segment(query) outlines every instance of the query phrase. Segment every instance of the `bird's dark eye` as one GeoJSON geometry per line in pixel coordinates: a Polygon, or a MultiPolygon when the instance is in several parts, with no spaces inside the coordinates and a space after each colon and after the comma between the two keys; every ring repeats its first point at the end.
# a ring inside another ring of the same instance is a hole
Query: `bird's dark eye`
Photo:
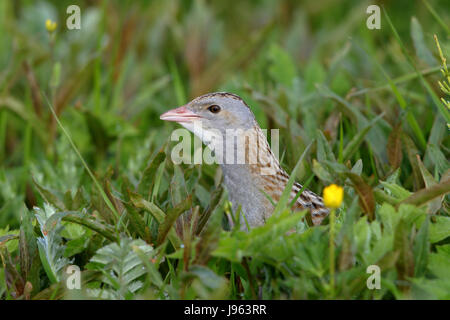
{"type": "Polygon", "coordinates": [[[218,113],[221,109],[218,105],[212,105],[207,108],[210,112],[214,113],[218,113]]]}

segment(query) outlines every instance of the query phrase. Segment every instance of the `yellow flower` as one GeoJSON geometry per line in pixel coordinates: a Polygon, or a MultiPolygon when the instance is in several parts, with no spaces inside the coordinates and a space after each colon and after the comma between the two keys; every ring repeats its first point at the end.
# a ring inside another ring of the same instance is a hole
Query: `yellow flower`
{"type": "Polygon", "coordinates": [[[343,188],[335,184],[334,184],[327,186],[323,191],[323,197],[325,206],[329,207],[330,208],[339,208],[343,200],[343,197],[344,193],[343,188]]]}
{"type": "Polygon", "coordinates": [[[57,26],[56,22],[54,22],[50,19],[47,19],[45,23],[46,28],[49,33],[50,33],[54,32],[57,26]]]}

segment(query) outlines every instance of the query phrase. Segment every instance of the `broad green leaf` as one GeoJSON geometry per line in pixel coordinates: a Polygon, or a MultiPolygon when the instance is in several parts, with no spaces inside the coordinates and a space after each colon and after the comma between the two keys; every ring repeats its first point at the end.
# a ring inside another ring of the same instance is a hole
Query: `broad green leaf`
{"type": "Polygon", "coordinates": [[[201,299],[207,299],[211,298],[216,299],[222,299],[227,297],[228,289],[228,282],[226,278],[222,276],[217,275],[214,271],[204,266],[194,265],[189,270],[189,272],[185,275],[193,278],[192,285],[201,299]]]}
{"type": "Polygon", "coordinates": [[[0,247],[5,246],[10,253],[12,253],[17,250],[19,246],[18,244],[19,234],[20,230],[9,230],[9,226],[5,226],[7,227],[3,229],[0,229],[0,247]]]}
{"type": "Polygon", "coordinates": [[[449,217],[441,216],[435,216],[436,221],[435,223],[431,223],[429,227],[429,240],[431,243],[435,243],[443,240],[450,236],[450,219],[449,217]]]}
{"type": "Polygon", "coordinates": [[[441,280],[448,279],[448,267],[449,269],[448,263],[450,259],[450,244],[444,244],[446,245],[437,246],[437,252],[430,253],[428,267],[433,274],[441,279],[441,280]]]}
{"type": "Polygon", "coordinates": [[[103,223],[86,214],[77,212],[70,212],[70,214],[65,215],[62,219],[66,221],[81,225],[98,233],[108,240],[113,242],[117,240],[116,235],[112,226],[103,223]]]}
{"type": "MultiPolygon", "coordinates": [[[[156,220],[160,224],[164,223],[165,218],[166,214],[157,206],[153,203],[149,202],[145,200],[139,195],[135,193],[131,193],[130,198],[134,206],[138,208],[143,209],[150,213],[156,220]]],[[[168,232],[168,238],[172,244],[175,248],[175,249],[179,248],[181,244],[180,240],[176,234],[173,228],[168,232]]]]}
{"type": "Polygon", "coordinates": [[[313,159],[313,167],[312,169],[314,173],[319,179],[330,183],[334,181],[334,179],[333,177],[328,170],[328,169],[323,166],[320,162],[315,159],[313,159]]]}
{"type": "Polygon", "coordinates": [[[149,229],[140,213],[133,206],[128,203],[123,203],[126,209],[127,215],[129,219],[131,226],[131,227],[136,234],[141,238],[149,242],[151,241],[150,233],[149,229]]]}
{"type": "Polygon", "coordinates": [[[316,85],[316,84],[320,84],[324,82],[326,78],[326,74],[322,63],[316,59],[313,58],[311,62],[307,64],[304,74],[306,85],[306,91],[309,92],[313,91],[316,85]]]}
{"type": "Polygon", "coordinates": [[[336,162],[336,159],[329,144],[322,131],[321,130],[317,130],[317,159],[320,163],[321,162],[328,160],[329,161],[336,162]]]}
{"type": "Polygon", "coordinates": [[[272,44],[269,49],[268,54],[271,64],[269,67],[269,72],[276,82],[280,83],[287,87],[291,87],[293,79],[296,75],[296,68],[294,63],[286,50],[275,44],[272,44]]]}
{"type": "Polygon", "coordinates": [[[354,165],[351,170],[351,172],[360,176],[362,173],[363,167],[363,163],[361,159],[358,159],[354,165]]]}
{"type": "Polygon", "coordinates": [[[145,195],[147,200],[149,200],[155,183],[155,176],[158,169],[161,164],[165,160],[166,156],[164,150],[166,145],[164,145],[155,156],[148,164],[143,173],[138,185],[138,193],[145,195]]]}
{"type": "Polygon", "coordinates": [[[409,197],[412,193],[399,185],[395,183],[390,183],[382,181],[380,181],[380,183],[384,188],[386,190],[393,196],[397,199],[402,201],[409,197]]]}
{"type": "Polygon", "coordinates": [[[239,237],[240,238],[246,239],[247,235],[242,231],[236,231],[233,235],[228,232],[221,235],[217,248],[211,253],[217,257],[222,257],[227,259],[233,262],[241,262],[241,260],[245,255],[244,247],[245,241],[240,241],[239,237]]]}

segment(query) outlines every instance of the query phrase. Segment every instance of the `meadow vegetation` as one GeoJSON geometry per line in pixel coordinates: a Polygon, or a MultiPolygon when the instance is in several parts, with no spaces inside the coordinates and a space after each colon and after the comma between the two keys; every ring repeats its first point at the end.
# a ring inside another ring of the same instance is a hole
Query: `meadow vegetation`
{"type": "Polygon", "coordinates": [[[381,1],[381,30],[369,30],[366,25],[368,1],[269,1],[241,1],[232,5],[227,1],[80,1],[82,30],[66,30],[66,9],[72,1],[0,1],[0,299],[450,299],[450,223],[448,194],[450,190],[449,75],[445,59],[450,57],[449,3],[445,0],[401,1],[381,1]],[[286,171],[319,195],[328,184],[344,186],[344,200],[332,221],[334,252],[330,259],[330,219],[315,228],[307,225],[304,212],[291,213],[285,200],[265,225],[246,232],[230,227],[229,219],[233,219],[219,165],[173,164],[170,155],[174,144],[169,137],[177,125],[159,120],[160,114],[212,90],[236,93],[250,105],[262,129],[280,128],[280,161],[286,171]],[[66,265],[77,265],[81,271],[81,290],[66,289],[66,265]],[[368,265],[380,266],[381,288],[372,290],[367,287],[368,265]],[[46,30],[46,18],[58,23],[54,32],[46,30]]]}

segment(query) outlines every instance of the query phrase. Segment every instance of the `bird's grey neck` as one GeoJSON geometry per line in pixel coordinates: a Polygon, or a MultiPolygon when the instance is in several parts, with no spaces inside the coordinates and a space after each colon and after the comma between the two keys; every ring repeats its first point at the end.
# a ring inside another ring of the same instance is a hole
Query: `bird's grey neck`
{"type": "MultiPolygon", "coordinates": [[[[259,140],[256,145],[247,145],[243,148],[238,143],[238,139],[234,139],[227,147],[222,148],[221,161],[219,161],[223,173],[225,185],[228,191],[229,199],[232,203],[233,211],[236,213],[240,205],[241,212],[245,217],[250,226],[262,225],[270,213],[270,204],[265,193],[264,186],[269,178],[268,175],[276,175],[281,169],[278,161],[271,150],[264,135],[256,129],[254,132],[259,140]],[[244,151],[244,155],[238,155],[244,151]]],[[[241,229],[245,226],[241,215],[241,229]]],[[[226,137],[223,141],[223,146],[226,146],[226,137]]]]}
{"type": "Polygon", "coordinates": [[[240,198],[241,194],[249,192],[254,194],[258,193],[264,183],[263,180],[268,176],[277,174],[281,169],[278,161],[269,148],[265,137],[264,140],[257,152],[258,154],[250,161],[250,156],[241,156],[241,161],[244,157],[244,163],[238,161],[238,152],[242,152],[242,148],[238,148],[237,144],[233,144],[233,148],[225,148],[222,157],[223,160],[220,164],[224,177],[224,181],[227,188],[230,193],[234,193],[234,198],[240,198]]]}
{"type": "Polygon", "coordinates": [[[249,166],[244,164],[221,164],[222,171],[226,182],[229,181],[233,181],[236,185],[240,185],[245,186],[249,184],[254,184],[254,174],[249,170],[249,166]]]}
{"type": "Polygon", "coordinates": [[[232,204],[233,214],[237,214],[238,210],[240,213],[240,222],[241,230],[248,231],[247,224],[251,227],[263,225],[270,214],[268,210],[269,203],[264,192],[264,184],[263,177],[248,164],[221,164],[221,166],[224,178],[224,183],[228,192],[228,197],[232,204]]]}

